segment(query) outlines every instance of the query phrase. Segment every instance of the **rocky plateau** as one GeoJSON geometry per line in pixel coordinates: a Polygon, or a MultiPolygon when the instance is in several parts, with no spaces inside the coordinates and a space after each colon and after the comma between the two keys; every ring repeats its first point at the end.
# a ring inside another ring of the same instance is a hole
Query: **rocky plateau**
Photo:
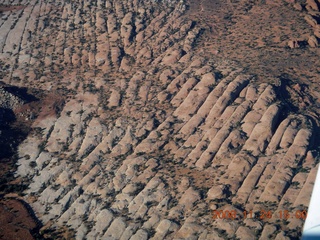
{"type": "Polygon", "coordinates": [[[319,106],[320,50],[318,46],[320,16],[318,0],[297,1],[293,0],[216,0],[189,1],[181,0],[78,0],[3,0],[0,7],[0,139],[0,156],[4,169],[1,173],[0,199],[0,239],[119,239],[123,240],[168,239],[300,239],[305,217],[294,213],[307,211],[319,163],[319,106]],[[236,217],[214,217],[216,211],[236,213],[236,217]],[[278,214],[288,210],[292,217],[284,218],[278,214]],[[264,210],[273,216],[263,215],[264,210]]]}

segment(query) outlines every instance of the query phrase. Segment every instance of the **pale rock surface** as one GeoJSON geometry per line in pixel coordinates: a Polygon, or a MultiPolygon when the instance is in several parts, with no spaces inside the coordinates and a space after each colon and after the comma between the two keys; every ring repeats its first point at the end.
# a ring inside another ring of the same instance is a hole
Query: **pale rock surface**
{"type": "Polygon", "coordinates": [[[309,46],[314,48],[317,47],[318,47],[318,41],[316,37],[314,36],[310,36],[308,40],[308,42],[309,46]]]}
{"type": "MultiPolygon", "coordinates": [[[[210,57],[198,51],[197,43],[207,31],[203,26],[186,18],[184,1],[173,0],[167,1],[99,1],[95,3],[86,1],[58,3],[30,2],[25,10],[4,13],[0,26],[0,58],[8,67],[9,74],[3,80],[43,91],[57,91],[66,102],[52,104],[50,111],[43,108],[33,123],[31,132],[19,146],[16,176],[24,178],[29,188],[22,193],[41,221],[51,229],[70,228],[76,239],[219,239],[231,238],[249,239],[288,238],[297,229],[303,226],[303,221],[292,221],[288,224],[238,219],[212,219],[212,210],[234,210],[241,214],[243,210],[259,210],[265,208],[265,201],[273,201],[282,206],[289,201],[293,207],[307,207],[316,173],[317,156],[314,145],[316,122],[310,103],[307,112],[299,105],[299,115],[287,105],[297,94],[301,103],[308,93],[299,85],[289,92],[291,85],[273,85],[261,76],[255,78],[231,61],[221,60],[219,54],[210,57]],[[276,226],[287,231],[275,234],[276,226]]],[[[308,1],[306,20],[315,30],[309,45],[317,47],[318,27],[314,1],[308,1]]],[[[0,89],[0,106],[15,107],[23,104],[0,89]]],[[[296,40],[289,42],[289,48],[298,48],[300,43],[296,40]]],[[[266,1],[267,5],[281,4],[275,1],[266,1]]],[[[291,52],[300,51],[296,49],[284,49],[291,52]]]]}

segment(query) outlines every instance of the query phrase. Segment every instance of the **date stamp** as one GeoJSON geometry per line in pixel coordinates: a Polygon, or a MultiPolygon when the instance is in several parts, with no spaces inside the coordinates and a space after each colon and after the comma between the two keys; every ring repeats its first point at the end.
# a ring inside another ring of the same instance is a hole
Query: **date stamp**
{"type": "Polygon", "coordinates": [[[286,219],[284,220],[296,218],[297,219],[305,220],[307,216],[307,211],[303,210],[290,211],[286,210],[270,211],[272,210],[261,210],[257,212],[254,213],[252,210],[248,211],[244,211],[240,212],[235,210],[213,210],[213,219],[224,219],[239,220],[243,220],[248,218],[262,220],[267,220],[273,218],[280,219],[286,219]]]}

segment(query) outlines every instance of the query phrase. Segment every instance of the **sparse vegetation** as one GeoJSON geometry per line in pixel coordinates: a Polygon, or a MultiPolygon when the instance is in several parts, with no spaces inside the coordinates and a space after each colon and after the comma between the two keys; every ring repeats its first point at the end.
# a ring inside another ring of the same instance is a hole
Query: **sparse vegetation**
{"type": "MultiPolygon", "coordinates": [[[[292,208],[294,201],[303,204],[298,208],[305,209],[306,201],[298,190],[310,183],[309,175],[318,160],[310,151],[319,151],[312,148],[312,135],[317,123],[314,119],[317,106],[308,86],[300,83],[306,78],[310,84],[318,81],[316,48],[311,55],[308,40],[293,42],[301,45],[300,49],[286,47],[290,38],[308,32],[307,28],[300,29],[293,19],[298,16],[288,3],[273,7],[266,1],[240,1],[235,4],[231,1],[190,1],[189,10],[183,1],[139,1],[138,6],[128,0],[118,1],[91,2],[86,0],[81,2],[67,1],[56,6],[49,3],[40,6],[38,2],[27,11],[19,9],[3,14],[0,49],[4,60],[0,61],[1,77],[6,82],[24,85],[40,94],[49,93],[46,102],[41,98],[37,104],[41,107],[13,113],[35,128],[11,148],[17,151],[17,168],[14,175],[23,179],[24,184],[11,185],[3,179],[3,188],[17,190],[35,205],[41,219],[48,220],[72,230],[69,235],[64,235],[65,229],[56,229],[48,224],[42,234],[56,238],[120,238],[123,233],[140,238],[191,238],[200,234],[206,239],[217,235],[223,238],[242,239],[242,235],[269,238],[263,235],[267,226],[251,227],[256,223],[237,218],[220,224],[212,219],[212,209],[231,211],[235,208],[241,212],[264,208],[275,211],[280,204],[292,208]],[[303,64],[314,66],[308,71],[301,68],[303,64]],[[279,21],[289,16],[295,16],[286,22],[279,21]],[[279,77],[285,69],[288,73],[279,77]]],[[[267,224],[285,233],[289,237],[298,237],[298,231],[291,231],[289,221],[271,221],[267,224]]],[[[6,96],[0,94],[0,109],[8,102],[6,96]]],[[[302,15],[309,11],[303,6],[302,15]]],[[[1,127],[0,138],[4,132],[1,127]]]]}

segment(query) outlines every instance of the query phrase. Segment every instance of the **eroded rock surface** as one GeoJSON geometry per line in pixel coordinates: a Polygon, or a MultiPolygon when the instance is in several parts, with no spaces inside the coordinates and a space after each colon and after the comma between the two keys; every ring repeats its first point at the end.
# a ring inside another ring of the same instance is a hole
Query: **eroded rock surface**
{"type": "Polygon", "coordinates": [[[291,108],[287,103],[288,98],[296,95],[287,96],[288,88],[266,82],[256,82],[256,78],[233,62],[199,54],[192,50],[204,30],[184,15],[187,9],[185,1],[81,1],[22,2],[26,7],[13,13],[5,12],[0,20],[0,42],[1,58],[9,67],[4,80],[12,84],[25,85],[46,91],[57,90],[64,94],[65,103],[58,105],[56,114],[40,114],[31,127],[35,129],[19,147],[19,158],[16,176],[30,181],[25,198],[32,197],[31,205],[43,224],[53,229],[65,226],[73,230],[75,239],[179,239],[252,238],[299,237],[304,220],[295,218],[279,221],[278,211],[289,210],[293,213],[307,208],[318,163],[315,140],[316,118],[311,114],[291,108]],[[213,210],[237,211],[237,219],[213,219],[213,210]],[[273,212],[272,217],[267,219],[260,216],[262,210],[273,212]],[[255,213],[251,219],[244,219],[244,211],[255,213]]]}

